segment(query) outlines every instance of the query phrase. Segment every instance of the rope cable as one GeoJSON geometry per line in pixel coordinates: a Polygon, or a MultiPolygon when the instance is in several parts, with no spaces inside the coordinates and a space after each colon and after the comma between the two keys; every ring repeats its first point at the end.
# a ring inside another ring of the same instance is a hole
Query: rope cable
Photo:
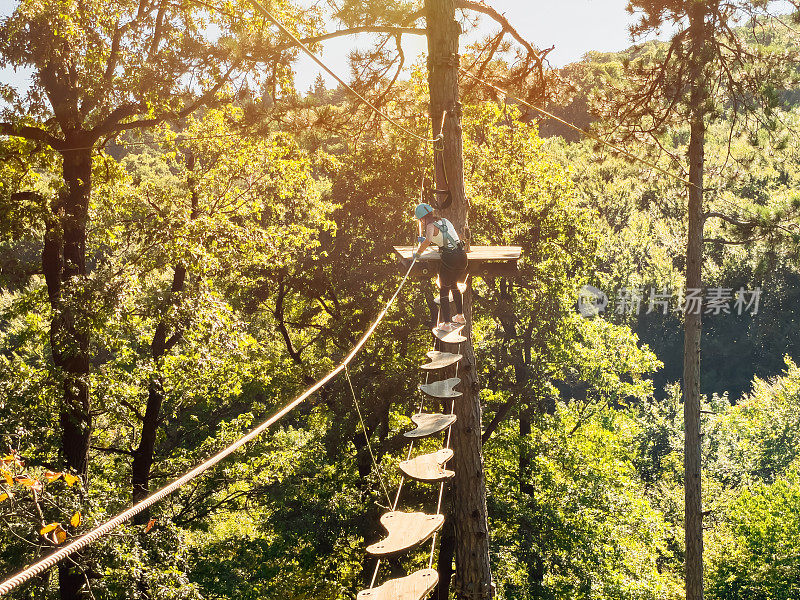
{"type": "Polygon", "coordinates": [[[383,478],[369,439],[369,435],[362,414],[354,389],[347,366],[345,366],[344,372],[349,385],[360,422],[368,450],[376,473],[383,491],[387,499],[387,501],[390,506],[392,501],[383,478]]]}
{"type": "Polygon", "coordinates": [[[405,133],[421,141],[428,143],[435,143],[441,139],[441,137],[430,139],[419,135],[408,129],[378,108],[348,84],[311,51],[302,41],[293,34],[287,28],[256,0],[250,0],[251,4],[266,18],[274,24],[282,33],[288,37],[300,48],[315,62],[337,81],[341,85],[360,100],[367,106],[394,126],[405,133]]]}
{"type": "Polygon", "coordinates": [[[0,583],[0,596],[5,595],[17,587],[102,537],[123,523],[174,492],[224,459],[257,437],[304,401],[347,367],[369,339],[382,321],[407,281],[416,262],[416,256],[412,256],[412,261],[398,287],[374,321],[343,361],[320,380],[257,427],[176,480],[153,493],[116,516],[79,537],[62,548],[52,553],[0,583]]]}
{"type": "Polygon", "coordinates": [[[571,129],[604,145],[618,153],[622,154],[633,160],[641,163],[665,175],[689,186],[698,188],[697,185],[686,179],[630,152],[611,143],[590,131],[579,127],[542,108],[513,95],[503,89],[472,74],[463,67],[459,67],[459,71],[468,77],[502,94],[508,98],[512,98],[521,104],[539,112],[540,113],[565,125],[571,129]]]}

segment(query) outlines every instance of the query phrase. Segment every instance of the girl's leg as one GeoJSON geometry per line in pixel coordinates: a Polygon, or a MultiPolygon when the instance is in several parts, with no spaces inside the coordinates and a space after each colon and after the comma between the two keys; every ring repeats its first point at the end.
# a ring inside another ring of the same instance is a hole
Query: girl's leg
{"type": "Polygon", "coordinates": [[[451,289],[452,289],[453,299],[455,306],[455,314],[459,315],[463,314],[463,298],[461,293],[458,287],[458,282],[454,282],[451,289]]]}
{"type": "MultiPolygon", "coordinates": [[[[452,289],[449,284],[445,282],[445,280],[440,277],[440,302],[439,323],[446,323],[450,321],[451,312],[450,309],[449,293],[452,289]]],[[[457,287],[454,292],[454,296],[457,291],[457,287]]]]}

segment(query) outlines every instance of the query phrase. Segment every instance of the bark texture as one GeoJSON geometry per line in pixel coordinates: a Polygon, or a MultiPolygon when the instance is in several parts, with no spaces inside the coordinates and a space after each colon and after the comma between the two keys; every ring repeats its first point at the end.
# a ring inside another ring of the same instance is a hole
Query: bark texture
{"type": "MultiPolygon", "coordinates": [[[[51,350],[54,364],[61,370],[63,395],[59,414],[64,469],[81,476],[85,483],[88,473],[88,457],[92,424],[88,377],[90,368],[89,342],[90,328],[82,301],[84,294],[83,288],[86,272],[86,234],[91,184],[91,142],[79,133],[68,140],[70,146],[81,149],[62,151],[64,185],[47,221],[42,254],[42,264],[52,311],[50,331],[51,350]],[[70,290],[64,294],[65,286],[70,290]]],[[[65,561],[59,564],[59,587],[61,600],[76,600],[85,581],[84,576],[73,563],[65,561]]]]}
{"type": "MultiPolygon", "coordinates": [[[[469,339],[461,345],[462,360],[459,374],[463,396],[455,404],[457,420],[452,429],[452,444],[455,454],[451,464],[456,473],[452,489],[452,509],[455,545],[455,566],[454,591],[458,600],[482,600],[492,597],[494,592],[490,563],[485,481],[481,439],[481,409],[479,397],[479,385],[471,336],[472,314],[471,289],[464,295],[464,314],[467,320],[466,334],[469,339]]],[[[449,185],[453,198],[452,206],[444,213],[461,232],[468,226],[468,204],[464,191],[461,116],[459,97],[458,71],[460,26],[455,19],[455,4],[453,0],[425,0],[427,25],[430,108],[434,136],[438,134],[443,112],[448,112],[444,122],[443,161],[437,161],[437,188],[442,189],[449,185]]]]}
{"type": "MultiPolygon", "coordinates": [[[[684,458],[685,476],[685,583],[687,600],[703,600],[703,535],[701,473],[700,370],[701,318],[702,306],[695,312],[687,310],[685,314],[685,323],[683,381],[685,431],[685,454],[684,458]]],[[[690,139],[688,152],[689,172],[688,228],[686,254],[686,289],[702,288],[703,232],[703,175],[704,171],[705,105],[707,94],[703,78],[707,35],[704,5],[698,2],[690,11],[690,35],[692,49],[690,103],[690,139]]]]}

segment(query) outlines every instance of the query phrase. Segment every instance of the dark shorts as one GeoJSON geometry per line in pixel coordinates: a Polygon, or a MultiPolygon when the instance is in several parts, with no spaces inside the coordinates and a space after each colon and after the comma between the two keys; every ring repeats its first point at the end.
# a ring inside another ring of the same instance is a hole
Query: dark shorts
{"type": "Polygon", "coordinates": [[[463,248],[460,247],[456,249],[440,249],[441,256],[440,269],[440,280],[443,285],[451,285],[457,281],[461,281],[466,272],[468,263],[467,255],[463,248]]]}

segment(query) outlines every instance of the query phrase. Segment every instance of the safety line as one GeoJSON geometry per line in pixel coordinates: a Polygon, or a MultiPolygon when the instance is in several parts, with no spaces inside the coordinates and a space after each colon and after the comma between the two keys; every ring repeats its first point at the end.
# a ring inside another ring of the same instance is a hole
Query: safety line
{"type": "Polygon", "coordinates": [[[599,136],[589,131],[579,127],[538,106],[537,106],[511,94],[505,90],[474,75],[462,67],[459,67],[459,71],[468,77],[486,86],[491,88],[507,97],[515,100],[521,104],[539,112],[544,115],[559,122],[576,131],[610,148],[616,152],[624,155],[633,160],[641,163],[667,176],[694,188],[700,188],[696,184],[647,160],[640,157],[603,139],[599,136]]]}
{"type": "Polygon", "coordinates": [[[0,596],[5,595],[18,586],[55,565],[60,561],[87,546],[128,520],[177,490],[187,483],[212,467],[258,436],[331,380],[349,364],[362,348],[381,322],[396,299],[409,277],[416,261],[415,255],[408,269],[397,289],[388,301],[376,319],[343,361],[324,377],[256,428],[227,447],[203,462],[173,482],[163,487],[118,515],[84,534],[64,547],[54,552],[1,583],[0,584],[0,596]]]}
{"type": "Polygon", "coordinates": [[[383,478],[369,439],[369,435],[366,427],[358,401],[354,389],[347,366],[345,366],[345,373],[358,415],[368,450],[372,460],[373,466],[378,477],[381,486],[390,506],[392,501],[383,478]]]}
{"type": "Polygon", "coordinates": [[[251,4],[265,17],[278,27],[284,35],[288,37],[312,59],[339,83],[376,113],[388,121],[398,129],[419,140],[428,143],[434,143],[442,139],[441,134],[439,137],[431,139],[421,136],[406,128],[397,121],[379,109],[342,79],[321,60],[312,51],[265,8],[256,0],[250,0],[251,4]]]}

